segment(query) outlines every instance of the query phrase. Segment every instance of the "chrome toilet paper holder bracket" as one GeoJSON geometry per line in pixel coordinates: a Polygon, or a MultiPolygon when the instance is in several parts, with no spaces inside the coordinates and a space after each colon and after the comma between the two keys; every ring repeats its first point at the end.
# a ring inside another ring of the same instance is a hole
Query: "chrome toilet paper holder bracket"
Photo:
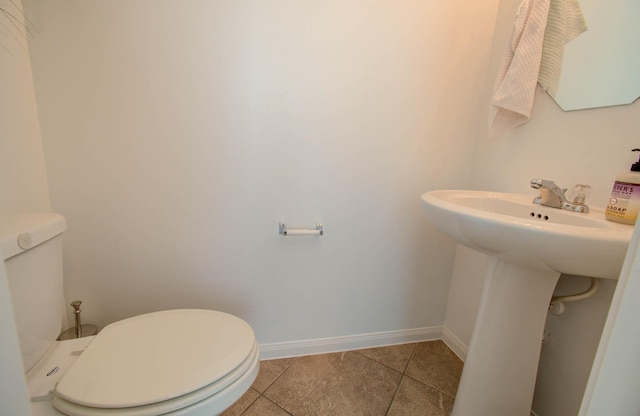
{"type": "Polygon", "coordinates": [[[318,222],[315,229],[304,229],[300,228],[294,229],[288,229],[284,222],[279,223],[279,234],[284,236],[305,235],[316,235],[320,236],[324,235],[323,223],[318,222]]]}

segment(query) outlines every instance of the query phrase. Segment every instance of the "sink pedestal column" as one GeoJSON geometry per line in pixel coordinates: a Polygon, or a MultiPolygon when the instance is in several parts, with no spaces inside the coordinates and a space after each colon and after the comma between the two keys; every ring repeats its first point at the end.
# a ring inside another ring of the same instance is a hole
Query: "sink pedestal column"
{"type": "Polygon", "coordinates": [[[512,264],[491,257],[489,264],[479,310],[453,409],[452,416],[529,416],[533,397],[543,334],[549,304],[560,274],[556,272],[539,270],[512,264]]]}

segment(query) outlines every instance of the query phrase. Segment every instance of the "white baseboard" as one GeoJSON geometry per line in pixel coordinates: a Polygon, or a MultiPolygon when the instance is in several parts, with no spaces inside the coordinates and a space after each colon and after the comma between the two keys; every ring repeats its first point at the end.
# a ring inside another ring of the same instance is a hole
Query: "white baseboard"
{"type": "Polygon", "coordinates": [[[259,344],[261,360],[266,360],[299,356],[337,352],[393,345],[442,339],[449,345],[447,341],[443,339],[443,326],[420,328],[345,336],[317,339],[265,344],[259,344]]]}
{"type": "Polygon", "coordinates": [[[466,345],[457,337],[449,330],[445,327],[442,327],[442,339],[447,345],[463,362],[466,361],[466,357],[468,352],[468,346],[466,345]]]}

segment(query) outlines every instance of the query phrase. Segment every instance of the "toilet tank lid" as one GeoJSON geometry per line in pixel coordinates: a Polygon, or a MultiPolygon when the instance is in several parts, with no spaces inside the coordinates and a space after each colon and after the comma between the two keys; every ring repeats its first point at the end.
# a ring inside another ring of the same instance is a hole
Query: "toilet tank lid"
{"type": "Polygon", "coordinates": [[[6,260],[40,244],[60,234],[67,229],[66,222],[63,216],[55,213],[17,213],[15,214],[0,214],[0,254],[3,260],[6,260]]]}

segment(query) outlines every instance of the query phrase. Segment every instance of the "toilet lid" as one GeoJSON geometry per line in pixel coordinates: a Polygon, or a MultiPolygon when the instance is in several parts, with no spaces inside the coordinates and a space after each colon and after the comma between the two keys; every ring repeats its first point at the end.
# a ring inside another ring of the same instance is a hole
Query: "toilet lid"
{"type": "Polygon", "coordinates": [[[56,386],[56,395],[71,402],[86,406],[102,408],[116,408],[140,406],[174,398],[193,392],[212,383],[230,373],[247,359],[255,345],[255,336],[250,326],[240,318],[221,312],[206,310],[172,310],[152,313],[131,318],[109,325],[101,331],[56,386]]]}

